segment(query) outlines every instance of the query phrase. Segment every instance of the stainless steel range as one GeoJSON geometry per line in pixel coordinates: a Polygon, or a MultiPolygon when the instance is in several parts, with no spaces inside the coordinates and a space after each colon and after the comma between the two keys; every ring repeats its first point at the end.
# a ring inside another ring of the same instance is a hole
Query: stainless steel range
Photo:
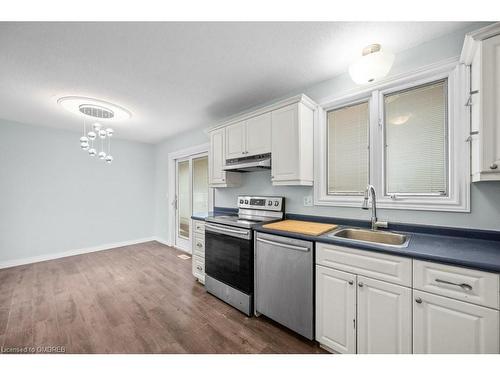
{"type": "Polygon", "coordinates": [[[284,215],[284,197],[244,196],[238,196],[238,213],[233,215],[216,215],[207,217],[205,227],[205,286],[207,291],[235,307],[249,316],[253,314],[254,276],[254,254],[253,227],[263,223],[282,220],[284,215]]]}

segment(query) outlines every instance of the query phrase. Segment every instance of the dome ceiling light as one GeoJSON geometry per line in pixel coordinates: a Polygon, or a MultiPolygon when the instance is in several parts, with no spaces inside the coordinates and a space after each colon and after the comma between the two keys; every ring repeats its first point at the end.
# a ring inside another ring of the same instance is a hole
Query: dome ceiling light
{"type": "Polygon", "coordinates": [[[381,50],[381,44],[372,44],[363,49],[361,57],[349,66],[349,73],[353,81],[358,84],[366,84],[371,83],[386,76],[389,72],[393,64],[395,56],[389,52],[381,50]]]}
{"type": "Polygon", "coordinates": [[[91,98],[72,96],[59,98],[58,102],[63,108],[83,118],[83,133],[80,139],[80,148],[88,152],[89,156],[98,158],[105,161],[110,165],[114,159],[111,153],[111,141],[114,131],[111,127],[103,126],[101,122],[125,120],[131,117],[131,113],[126,109],[111,103],[91,98]],[[87,133],[87,119],[99,120],[93,123],[87,133]],[[95,147],[99,147],[99,152],[95,147]]]}

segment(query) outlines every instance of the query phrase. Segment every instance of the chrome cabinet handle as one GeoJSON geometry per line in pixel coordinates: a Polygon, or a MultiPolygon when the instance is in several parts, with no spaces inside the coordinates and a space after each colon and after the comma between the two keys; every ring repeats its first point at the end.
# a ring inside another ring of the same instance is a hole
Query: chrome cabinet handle
{"type": "Polygon", "coordinates": [[[363,287],[365,285],[361,282],[359,282],[358,285],[359,287],[363,287]]]}
{"type": "Polygon", "coordinates": [[[275,246],[287,248],[289,249],[302,251],[307,252],[309,251],[309,248],[305,247],[292,245],[279,242],[276,242],[260,238],[257,238],[257,241],[260,242],[275,246]]]}
{"type": "Polygon", "coordinates": [[[200,271],[202,271],[202,267],[200,266],[195,267],[200,271]]]}
{"type": "Polygon", "coordinates": [[[203,246],[201,243],[197,243],[196,246],[200,248],[203,246]]]}
{"type": "Polygon", "coordinates": [[[497,169],[498,167],[499,166],[495,163],[492,163],[489,168],[493,170],[497,169]]]}
{"type": "Polygon", "coordinates": [[[422,303],[422,299],[418,297],[418,298],[415,299],[415,302],[421,304],[422,303]]]}
{"type": "Polygon", "coordinates": [[[348,285],[353,285],[354,283],[352,280],[347,282],[350,284],[348,285]]]}
{"type": "Polygon", "coordinates": [[[458,286],[465,290],[469,290],[468,291],[472,290],[472,286],[468,284],[464,283],[455,283],[447,281],[440,279],[435,279],[436,282],[451,285],[458,286]]]}

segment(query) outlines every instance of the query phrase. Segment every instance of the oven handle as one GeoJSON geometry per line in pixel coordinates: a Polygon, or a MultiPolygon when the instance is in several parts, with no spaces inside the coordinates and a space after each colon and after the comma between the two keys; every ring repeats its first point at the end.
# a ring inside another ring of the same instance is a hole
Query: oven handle
{"type": "Polygon", "coordinates": [[[205,225],[205,229],[212,229],[216,231],[232,233],[243,235],[248,235],[249,233],[250,232],[245,230],[245,231],[227,228],[228,227],[217,226],[210,224],[206,223],[205,225]]]}
{"type": "Polygon", "coordinates": [[[304,247],[287,244],[284,243],[271,241],[266,239],[259,238],[255,239],[259,242],[265,243],[270,245],[282,247],[287,248],[292,250],[296,250],[306,252],[310,251],[308,247],[304,247]]]}

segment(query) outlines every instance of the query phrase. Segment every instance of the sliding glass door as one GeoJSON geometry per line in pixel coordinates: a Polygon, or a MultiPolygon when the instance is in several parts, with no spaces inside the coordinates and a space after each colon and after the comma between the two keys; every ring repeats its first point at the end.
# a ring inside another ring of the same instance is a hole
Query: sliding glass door
{"type": "Polygon", "coordinates": [[[192,232],[191,223],[191,217],[193,213],[207,213],[211,199],[208,184],[208,157],[206,153],[203,153],[175,160],[176,170],[175,178],[176,178],[176,194],[174,202],[176,224],[175,227],[175,246],[182,249],[191,252],[191,247],[192,232]]]}

